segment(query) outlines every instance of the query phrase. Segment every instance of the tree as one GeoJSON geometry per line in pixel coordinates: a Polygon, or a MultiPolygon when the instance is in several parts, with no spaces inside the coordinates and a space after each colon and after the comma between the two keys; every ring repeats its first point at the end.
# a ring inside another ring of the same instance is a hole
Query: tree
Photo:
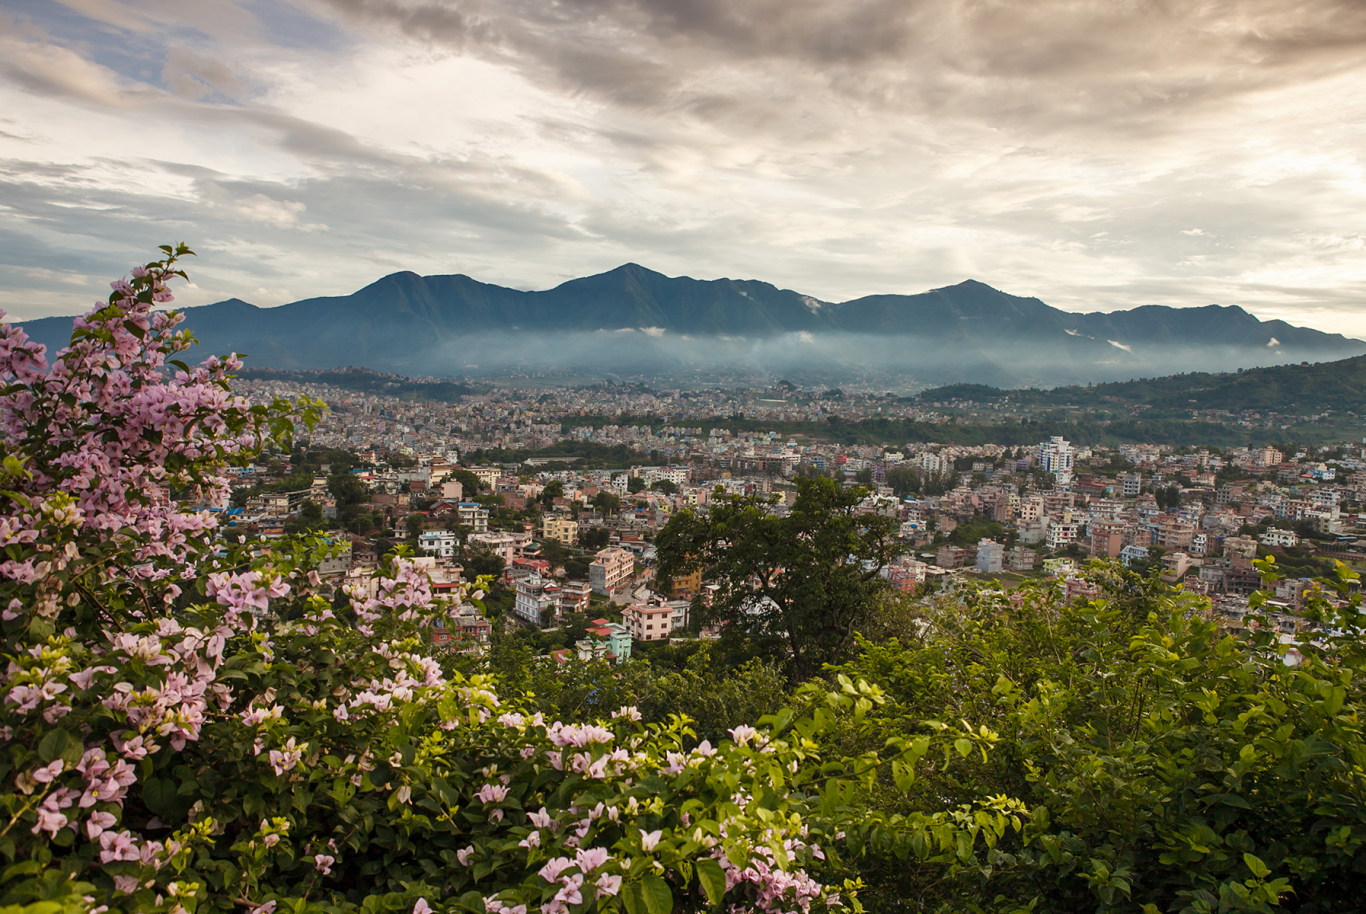
{"type": "Polygon", "coordinates": [[[466,569],[470,575],[477,577],[488,576],[498,578],[502,575],[505,565],[503,558],[496,554],[484,551],[476,551],[471,553],[466,563],[466,569]]]}
{"type": "Polygon", "coordinates": [[[410,543],[415,544],[424,530],[427,519],[425,515],[414,513],[408,515],[405,521],[405,525],[410,543]]]}
{"type": "Polygon", "coordinates": [[[553,507],[556,498],[560,498],[564,496],[564,485],[562,481],[558,480],[551,480],[543,489],[537,499],[541,506],[546,509],[553,507]]]}
{"type": "Polygon", "coordinates": [[[678,494],[678,488],[676,484],[667,479],[659,479],[652,484],[651,489],[666,495],[672,496],[678,494]]]}
{"type": "Polygon", "coordinates": [[[785,518],[771,511],[771,500],[754,496],[716,495],[705,518],[690,510],[677,513],[655,540],[660,559],[657,577],[668,580],[701,568],[704,577],[720,586],[709,607],[698,597],[691,609],[702,624],[724,624],[727,637],[747,637],[758,651],[775,651],[786,656],[793,681],[808,679],[825,664],[843,659],[858,625],[872,612],[887,587],[879,572],[904,549],[896,539],[897,521],[881,515],[854,515],[853,510],[867,494],[862,488],[844,489],[831,479],[797,480],[797,498],[785,518]]]}
{"type": "MultiPolygon", "coordinates": [[[[1009,596],[961,589],[952,600],[923,601],[913,631],[879,643],[862,642],[860,656],[836,672],[842,681],[875,680],[886,690],[888,702],[870,709],[865,723],[821,747],[838,755],[905,745],[934,765],[870,783],[863,794],[873,814],[896,816],[1000,793],[1018,797],[1032,812],[1032,824],[1016,835],[1006,831],[989,853],[931,863],[927,854],[912,852],[921,865],[910,865],[891,841],[862,862],[870,909],[896,909],[908,898],[934,899],[922,907],[941,910],[1192,911],[1357,910],[1366,842],[1326,840],[1328,835],[1358,835],[1366,820],[1362,782],[1353,760],[1366,750],[1359,722],[1366,654],[1358,634],[1364,621],[1356,575],[1343,566],[1322,586],[1338,605],[1312,594],[1305,614],[1317,627],[1294,636],[1299,665],[1287,674],[1287,649],[1272,623],[1230,634],[1207,616],[1209,602],[1107,563],[1095,563],[1084,574],[1102,592],[1096,601],[1063,601],[1055,588],[1030,582],[1009,596]]],[[[1267,604],[1264,592],[1249,600],[1255,615],[1267,604]]],[[[1259,562],[1263,574],[1274,581],[1275,564],[1259,562]]]]}
{"type": "Polygon", "coordinates": [[[645,482],[641,477],[633,477],[628,478],[627,485],[627,489],[630,494],[636,494],[642,491],[646,488],[645,482]]]}
{"type": "Polygon", "coordinates": [[[369,501],[369,490],[364,481],[354,474],[343,472],[337,472],[327,477],[327,486],[330,493],[335,497],[339,508],[346,506],[360,504],[369,501]]]}
{"type": "Polygon", "coordinates": [[[591,507],[609,517],[614,516],[619,512],[621,505],[620,498],[614,494],[605,490],[601,490],[593,496],[590,502],[591,507]]]}
{"type": "Polygon", "coordinates": [[[461,484],[462,488],[462,498],[472,498],[488,487],[483,483],[477,475],[470,471],[462,468],[457,468],[451,472],[448,478],[461,484]]]}
{"type": "Polygon", "coordinates": [[[610,531],[604,527],[594,527],[581,532],[579,536],[579,543],[583,548],[594,551],[604,548],[610,543],[610,531]]]}
{"type": "Polygon", "coordinates": [[[302,503],[298,512],[286,521],[285,532],[292,535],[322,529],[326,524],[321,507],[311,500],[307,500],[302,503]]]}

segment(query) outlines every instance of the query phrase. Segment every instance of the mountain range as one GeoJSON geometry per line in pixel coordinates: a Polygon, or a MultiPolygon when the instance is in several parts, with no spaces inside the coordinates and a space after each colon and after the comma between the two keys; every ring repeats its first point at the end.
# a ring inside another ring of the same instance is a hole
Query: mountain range
{"type": "MultiPolygon", "coordinates": [[[[911,385],[973,381],[1007,387],[1119,380],[1185,371],[1229,371],[1240,367],[1338,359],[1366,353],[1366,342],[1256,317],[1237,306],[1172,307],[1146,306],[1126,311],[1072,313],[971,280],[916,295],[873,295],[835,304],[756,280],[704,280],[666,276],[632,263],[607,272],[569,281],[547,291],[524,291],[480,282],[465,275],[391,274],[350,295],[309,299],[266,309],[235,299],[185,309],[186,325],[206,351],[247,353],[250,365],[283,368],[332,368],[351,365],[411,375],[454,376],[566,372],[589,376],[671,376],[685,383],[726,375],[888,379],[911,385]]],[[[71,318],[47,318],[24,323],[29,335],[53,348],[66,342],[71,318]]]]}

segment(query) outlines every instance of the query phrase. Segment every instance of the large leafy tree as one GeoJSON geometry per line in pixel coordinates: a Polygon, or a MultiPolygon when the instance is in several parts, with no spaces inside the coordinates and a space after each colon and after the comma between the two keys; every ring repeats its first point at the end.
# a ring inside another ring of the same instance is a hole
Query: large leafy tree
{"type": "Polygon", "coordinates": [[[840,661],[851,644],[855,630],[873,612],[887,588],[880,572],[904,548],[897,540],[895,519],[879,515],[855,513],[868,491],[860,487],[844,488],[829,478],[797,480],[797,496],[790,510],[782,513],[774,499],[754,496],[720,495],[712,500],[707,513],[684,511],[674,517],[657,538],[661,580],[701,569],[705,578],[719,586],[709,603],[699,595],[692,610],[703,625],[721,625],[727,639],[743,639],[758,652],[786,655],[793,679],[807,679],[826,663],[840,661]]]}

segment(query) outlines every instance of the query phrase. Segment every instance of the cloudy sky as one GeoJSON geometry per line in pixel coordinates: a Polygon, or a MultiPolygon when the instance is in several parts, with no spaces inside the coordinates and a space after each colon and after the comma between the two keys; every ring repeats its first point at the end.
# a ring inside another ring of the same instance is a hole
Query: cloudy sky
{"type": "Polygon", "coordinates": [[[1366,4],[1354,0],[295,0],[7,0],[0,7],[0,306],[17,318],[78,312],[159,243],[184,240],[199,252],[182,305],[239,297],[263,306],[354,290],[389,272],[460,273],[519,288],[542,288],[632,261],[675,276],[757,278],[835,302],[874,292],[914,292],[973,278],[1074,311],[1147,305],[1239,304],[1260,315],[1366,338],[1366,4]]]}

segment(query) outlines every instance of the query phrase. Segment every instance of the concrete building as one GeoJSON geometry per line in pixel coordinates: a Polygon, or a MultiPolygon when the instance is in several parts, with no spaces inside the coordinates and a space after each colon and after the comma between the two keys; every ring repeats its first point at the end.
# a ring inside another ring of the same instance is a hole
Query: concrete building
{"type": "Polygon", "coordinates": [[[983,538],[978,542],[976,562],[976,570],[983,573],[1000,573],[1003,569],[1004,546],[988,538],[983,538]]]}
{"type": "Polygon", "coordinates": [[[461,525],[469,527],[473,533],[480,534],[488,532],[489,511],[477,503],[463,502],[458,505],[458,518],[461,525]]]}
{"type": "Polygon", "coordinates": [[[1061,522],[1049,522],[1045,537],[1045,543],[1048,549],[1053,550],[1063,548],[1069,544],[1075,542],[1078,537],[1080,528],[1078,524],[1061,522]]]}
{"type": "Polygon", "coordinates": [[[560,614],[560,585],[556,581],[533,574],[517,580],[515,584],[515,593],[514,614],[521,620],[538,628],[554,625],[560,614]]]}
{"type": "Polygon", "coordinates": [[[549,515],[542,520],[542,534],[543,538],[557,541],[566,546],[577,545],[578,522],[569,517],[549,515]]]}
{"type": "Polygon", "coordinates": [[[935,564],[942,568],[951,569],[962,567],[964,563],[965,549],[947,544],[937,547],[935,564]]]}
{"type": "Polygon", "coordinates": [[[418,545],[421,550],[441,558],[449,558],[453,557],[459,541],[458,536],[454,531],[447,530],[425,531],[419,535],[418,545]]]}
{"type": "Polygon", "coordinates": [[[1293,547],[1299,544],[1299,535],[1292,531],[1273,528],[1267,530],[1260,538],[1261,544],[1270,547],[1293,547]]]}
{"type": "Polygon", "coordinates": [[[1049,441],[1039,446],[1038,455],[1040,468],[1053,475],[1060,486],[1070,485],[1073,479],[1073,463],[1075,451],[1068,441],[1060,436],[1052,436],[1049,441]]]}
{"type": "Polygon", "coordinates": [[[579,659],[584,661],[600,659],[618,663],[631,659],[631,635],[624,624],[611,622],[605,619],[598,619],[586,630],[587,637],[579,641],[575,645],[579,659]]]}
{"type": "Polygon", "coordinates": [[[634,556],[630,551],[616,547],[609,547],[598,552],[589,567],[589,579],[592,592],[608,596],[621,590],[628,584],[634,573],[634,556]]]}
{"type": "Polygon", "coordinates": [[[643,604],[633,604],[622,611],[622,622],[634,640],[647,641],[668,640],[672,631],[673,607],[660,600],[653,599],[643,604]]]}
{"type": "Polygon", "coordinates": [[[1025,546],[1017,545],[1006,553],[1005,562],[1005,567],[1012,571],[1021,573],[1032,571],[1036,566],[1038,559],[1038,555],[1036,551],[1025,546]]]}
{"type": "Polygon", "coordinates": [[[1095,558],[1117,558],[1123,546],[1123,538],[1124,524],[1119,521],[1093,521],[1088,526],[1091,556],[1095,558]]]}

